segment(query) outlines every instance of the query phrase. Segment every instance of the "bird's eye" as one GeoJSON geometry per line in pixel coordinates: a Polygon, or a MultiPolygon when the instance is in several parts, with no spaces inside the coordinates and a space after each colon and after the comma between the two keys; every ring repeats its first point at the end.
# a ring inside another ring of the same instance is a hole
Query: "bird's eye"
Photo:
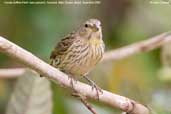
{"type": "Polygon", "coordinates": [[[85,24],[86,29],[88,26],[88,24],[85,24]]]}

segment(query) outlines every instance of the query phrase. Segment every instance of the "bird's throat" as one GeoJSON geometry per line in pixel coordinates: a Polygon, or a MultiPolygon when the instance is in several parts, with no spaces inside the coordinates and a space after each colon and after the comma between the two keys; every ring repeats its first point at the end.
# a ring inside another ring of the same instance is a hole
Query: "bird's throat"
{"type": "Polygon", "coordinates": [[[93,45],[97,46],[101,44],[102,42],[103,41],[99,38],[93,38],[95,37],[91,38],[90,37],[89,42],[92,46],[93,45]]]}

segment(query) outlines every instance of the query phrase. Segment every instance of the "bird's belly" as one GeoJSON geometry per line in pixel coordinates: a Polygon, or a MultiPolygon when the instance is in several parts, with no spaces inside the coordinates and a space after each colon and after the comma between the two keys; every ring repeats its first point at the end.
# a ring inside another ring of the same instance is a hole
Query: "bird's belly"
{"type": "Polygon", "coordinates": [[[73,74],[75,76],[81,76],[85,75],[91,71],[95,66],[97,63],[98,62],[91,62],[93,61],[89,62],[92,64],[88,64],[89,61],[86,62],[88,63],[81,64],[77,63],[79,64],[75,63],[73,67],[72,65],[69,69],[71,70],[69,70],[71,74],[73,74]]]}

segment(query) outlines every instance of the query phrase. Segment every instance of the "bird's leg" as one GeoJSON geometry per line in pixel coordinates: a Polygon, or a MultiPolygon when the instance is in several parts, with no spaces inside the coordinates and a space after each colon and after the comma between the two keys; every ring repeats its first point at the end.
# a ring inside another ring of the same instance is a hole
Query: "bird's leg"
{"type": "Polygon", "coordinates": [[[99,92],[102,93],[103,93],[102,89],[93,81],[86,76],[83,76],[89,83],[92,87],[92,91],[94,88],[96,91],[97,97],[99,100],[99,92]]]}

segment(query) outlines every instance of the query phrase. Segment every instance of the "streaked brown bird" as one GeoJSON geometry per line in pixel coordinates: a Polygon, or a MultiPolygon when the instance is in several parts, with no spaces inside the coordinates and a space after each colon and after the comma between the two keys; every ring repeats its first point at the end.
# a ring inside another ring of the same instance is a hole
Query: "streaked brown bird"
{"type": "Polygon", "coordinates": [[[50,57],[51,63],[51,65],[55,67],[69,75],[71,80],[72,88],[73,86],[73,78],[76,79],[79,77],[83,76],[92,86],[92,88],[95,88],[97,92],[98,97],[99,96],[98,91],[101,91],[101,89],[91,80],[87,77],[87,75],[96,65],[102,58],[104,53],[105,46],[102,38],[102,34],[101,23],[99,20],[95,19],[89,19],[80,26],[79,29],[74,32],[71,33],[63,39],[57,44],[55,48],[52,52],[50,57]]]}

